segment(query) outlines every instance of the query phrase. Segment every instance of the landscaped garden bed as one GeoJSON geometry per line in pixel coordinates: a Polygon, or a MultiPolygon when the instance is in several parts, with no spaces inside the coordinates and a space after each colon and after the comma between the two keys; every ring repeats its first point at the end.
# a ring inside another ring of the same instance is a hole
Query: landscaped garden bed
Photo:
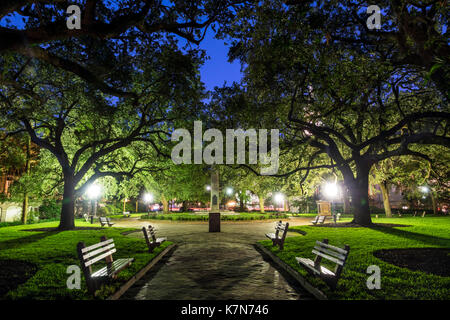
{"type": "MultiPolygon", "coordinates": [[[[303,226],[291,227],[290,230],[301,230],[305,234],[286,238],[283,252],[273,246],[270,240],[259,241],[261,244],[302,275],[313,285],[324,293],[331,299],[446,299],[450,299],[450,276],[442,272],[443,268],[448,267],[448,250],[450,246],[450,238],[448,232],[450,225],[450,217],[403,217],[399,218],[385,218],[373,219],[376,224],[373,228],[359,227],[354,228],[303,226]],[[314,255],[311,252],[317,240],[329,239],[329,243],[342,248],[346,244],[350,246],[350,253],[342,275],[338,283],[336,290],[332,291],[322,280],[308,274],[306,270],[298,265],[295,257],[304,257],[313,259],[314,255]],[[381,271],[381,288],[369,290],[366,285],[367,278],[372,274],[365,273],[369,265],[377,265],[381,271]],[[436,266],[441,263],[441,267],[436,266]]],[[[350,222],[345,219],[342,223],[350,222]]]]}
{"type": "MultiPolygon", "coordinates": [[[[200,214],[202,213],[172,213],[166,214],[158,213],[142,214],[140,219],[147,220],[161,220],[184,221],[208,221],[209,217],[208,213],[200,214]]],[[[243,212],[239,213],[229,213],[231,214],[223,213],[221,215],[221,221],[235,221],[256,220],[279,219],[285,219],[289,216],[284,213],[252,213],[243,212]]]]}

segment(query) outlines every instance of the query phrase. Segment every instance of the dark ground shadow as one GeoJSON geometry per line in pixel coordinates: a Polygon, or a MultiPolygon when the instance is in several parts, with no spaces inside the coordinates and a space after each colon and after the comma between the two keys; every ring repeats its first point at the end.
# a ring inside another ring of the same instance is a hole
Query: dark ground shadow
{"type": "Polygon", "coordinates": [[[427,244],[436,245],[448,245],[450,241],[450,238],[445,238],[437,236],[428,235],[420,233],[409,231],[402,230],[378,225],[373,225],[375,226],[370,227],[371,229],[382,232],[388,234],[404,238],[419,241],[427,244]]]}
{"type": "Polygon", "coordinates": [[[415,271],[419,271],[445,277],[450,277],[450,249],[438,248],[409,248],[407,249],[385,249],[374,251],[374,256],[388,263],[415,271]]]}
{"type": "Polygon", "coordinates": [[[45,232],[29,235],[31,236],[26,236],[3,241],[0,241],[0,250],[11,249],[12,249],[31,243],[41,240],[45,238],[59,233],[61,231],[47,231],[49,232],[45,232]]]}
{"type": "Polygon", "coordinates": [[[38,269],[36,265],[27,262],[15,260],[0,260],[0,299],[8,292],[15,289],[20,285],[24,283],[29,279],[36,273],[38,269]]]}

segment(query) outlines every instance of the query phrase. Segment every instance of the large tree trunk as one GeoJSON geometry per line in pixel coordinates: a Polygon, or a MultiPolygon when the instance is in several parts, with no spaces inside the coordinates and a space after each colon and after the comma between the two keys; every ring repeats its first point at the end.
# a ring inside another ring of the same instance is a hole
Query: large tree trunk
{"type": "MultiPolygon", "coordinates": [[[[370,167],[367,163],[363,162],[356,163],[357,170],[357,174],[356,178],[351,177],[351,183],[345,182],[350,187],[350,191],[352,198],[352,205],[354,209],[354,217],[352,222],[364,226],[368,226],[372,225],[372,223],[369,208],[369,199],[368,195],[369,181],[369,175],[370,167]]],[[[350,179],[347,177],[347,181],[350,179]]]]}
{"type": "Polygon", "coordinates": [[[28,194],[26,191],[24,194],[22,208],[22,223],[25,224],[27,223],[28,219],[28,213],[29,199],[28,194]]]}
{"type": "Polygon", "coordinates": [[[284,207],[283,205],[284,212],[288,212],[289,210],[289,203],[288,199],[285,199],[284,202],[284,207]]]}
{"type": "Polygon", "coordinates": [[[264,204],[264,199],[263,197],[258,195],[260,210],[261,213],[265,213],[264,204]]]}
{"type": "Polygon", "coordinates": [[[187,212],[188,208],[188,201],[184,200],[183,202],[182,200],[182,205],[179,211],[180,212],[187,212]]]}
{"type": "Polygon", "coordinates": [[[433,213],[435,216],[437,213],[437,203],[435,195],[431,190],[430,194],[432,203],[433,213]]]}
{"type": "Polygon", "coordinates": [[[382,193],[384,209],[385,211],[386,217],[392,217],[392,214],[390,205],[389,192],[388,185],[387,181],[384,181],[379,184],[382,193]]]}
{"type": "Polygon", "coordinates": [[[61,214],[60,223],[58,229],[61,230],[72,230],[75,228],[74,217],[75,192],[75,186],[72,178],[66,178],[64,184],[64,192],[63,197],[61,214]]]}
{"type": "Polygon", "coordinates": [[[163,205],[163,212],[164,214],[169,213],[169,205],[168,201],[165,197],[163,193],[161,196],[161,201],[163,205]]]}
{"type": "Polygon", "coordinates": [[[350,214],[351,212],[351,208],[350,204],[349,193],[346,186],[345,187],[345,183],[342,188],[343,193],[343,213],[346,214],[350,214]]]}
{"type": "MultiPolygon", "coordinates": [[[[27,190],[26,192],[25,190],[23,198],[22,213],[22,224],[26,224],[28,220],[28,214],[29,198],[27,190]]],[[[30,174],[31,164],[30,165],[31,151],[31,142],[29,136],[27,136],[26,141],[26,158],[25,171],[27,175],[30,174]]]]}
{"type": "Polygon", "coordinates": [[[241,192],[239,195],[240,208],[240,212],[244,212],[245,210],[245,206],[244,199],[245,197],[243,193],[241,192]]]}

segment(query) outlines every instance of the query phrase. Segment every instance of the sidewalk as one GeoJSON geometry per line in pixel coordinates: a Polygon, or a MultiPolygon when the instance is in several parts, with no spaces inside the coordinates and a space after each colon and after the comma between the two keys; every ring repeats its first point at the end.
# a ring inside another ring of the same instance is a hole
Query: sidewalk
{"type": "MultiPolygon", "coordinates": [[[[116,224],[118,226],[139,227],[150,223],[156,227],[158,236],[163,236],[179,245],[173,254],[162,260],[157,267],[146,275],[124,294],[122,299],[155,300],[165,299],[170,300],[239,299],[265,299],[272,300],[311,299],[312,297],[300,287],[288,282],[281,273],[261,257],[259,252],[254,249],[254,243],[265,238],[264,233],[273,232],[274,222],[254,222],[240,223],[230,222],[221,224],[221,233],[208,233],[208,223],[180,223],[128,220],[116,224]]],[[[290,220],[290,224],[304,224],[311,219],[294,218],[290,220]]],[[[142,233],[138,232],[128,235],[142,237],[142,233]]],[[[301,236],[297,233],[288,233],[288,236],[301,236]]]]}

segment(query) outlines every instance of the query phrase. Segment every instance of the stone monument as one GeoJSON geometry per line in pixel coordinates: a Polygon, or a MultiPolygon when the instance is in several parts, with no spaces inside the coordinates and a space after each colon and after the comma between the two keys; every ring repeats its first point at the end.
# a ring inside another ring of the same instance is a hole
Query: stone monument
{"type": "Polygon", "coordinates": [[[219,186],[219,174],[217,170],[213,170],[211,177],[211,207],[209,215],[209,232],[220,232],[220,214],[219,205],[220,201],[219,194],[220,189],[219,186]]]}

